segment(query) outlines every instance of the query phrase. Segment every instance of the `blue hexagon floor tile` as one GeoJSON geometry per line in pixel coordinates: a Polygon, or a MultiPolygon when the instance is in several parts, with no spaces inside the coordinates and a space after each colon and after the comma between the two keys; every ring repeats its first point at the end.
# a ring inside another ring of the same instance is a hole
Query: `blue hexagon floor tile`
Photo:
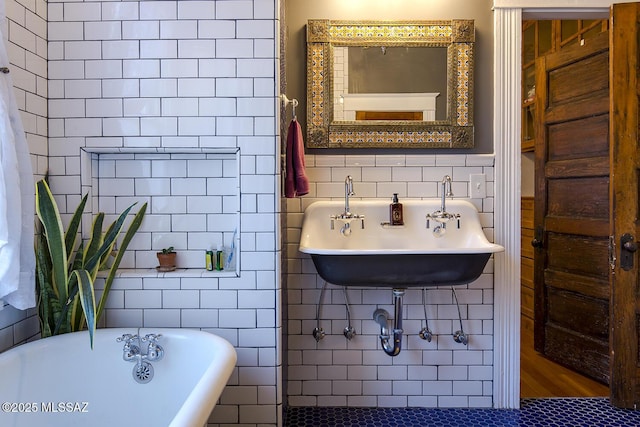
{"type": "Polygon", "coordinates": [[[434,408],[357,408],[335,407],[286,407],[284,423],[285,427],[311,426],[316,427],[395,427],[418,426],[449,427],[463,426],[468,427],[516,427],[520,426],[537,427],[640,427],[640,411],[625,410],[612,407],[607,398],[552,398],[550,399],[523,399],[519,410],[482,409],[434,408]]]}

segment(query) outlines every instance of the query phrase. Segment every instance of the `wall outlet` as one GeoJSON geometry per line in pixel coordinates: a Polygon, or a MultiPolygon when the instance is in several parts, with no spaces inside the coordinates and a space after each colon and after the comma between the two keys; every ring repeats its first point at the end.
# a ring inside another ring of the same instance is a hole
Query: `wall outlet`
{"type": "Polygon", "coordinates": [[[486,198],[486,174],[470,174],[469,195],[470,198],[486,198]]]}

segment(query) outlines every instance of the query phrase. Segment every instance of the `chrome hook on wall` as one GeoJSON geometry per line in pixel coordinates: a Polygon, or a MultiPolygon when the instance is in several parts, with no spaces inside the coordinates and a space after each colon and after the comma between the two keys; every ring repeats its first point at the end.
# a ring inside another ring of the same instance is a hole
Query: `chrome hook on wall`
{"type": "Polygon", "coordinates": [[[298,100],[294,98],[293,99],[289,99],[286,95],[282,94],[280,96],[282,101],[283,107],[284,108],[286,108],[290,103],[292,106],[292,116],[293,120],[297,120],[296,109],[296,108],[299,104],[298,100]]]}

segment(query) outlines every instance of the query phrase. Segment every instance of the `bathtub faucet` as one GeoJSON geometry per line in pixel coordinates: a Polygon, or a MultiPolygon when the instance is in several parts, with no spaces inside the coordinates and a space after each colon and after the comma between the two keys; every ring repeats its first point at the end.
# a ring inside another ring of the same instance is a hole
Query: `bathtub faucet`
{"type": "Polygon", "coordinates": [[[163,335],[159,334],[148,334],[141,338],[142,342],[148,342],[147,347],[147,351],[146,356],[147,360],[156,361],[162,359],[164,352],[163,348],[158,344],[158,339],[163,335]]]}
{"type": "Polygon", "coordinates": [[[148,383],[153,377],[153,366],[149,363],[153,361],[158,361],[162,359],[164,355],[164,349],[157,343],[162,334],[148,334],[141,338],[138,334],[124,334],[120,337],[116,338],[116,342],[124,342],[123,353],[123,360],[133,362],[136,364],[133,369],[133,376],[136,381],[140,383],[148,383]],[[147,343],[146,348],[146,353],[142,353],[143,343],[147,343]]]}
{"type": "Polygon", "coordinates": [[[127,334],[123,334],[121,337],[117,338],[117,342],[124,342],[123,353],[123,359],[126,361],[136,361],[141,360],[156,361],[162,359],[164,352],[163,348],[158,343],[158,339],[163,335],[159,334],[148,334],[143,337],[137,335],[127,334]],[[141,352],[141,344],[147,342],[146,353],[141,352]]]}
{"type": "Polygon", "coordinates": [[[118,342],[124,342],[123,353],[123,360],[128,361],[135,361],[136,357],[141,354],[139,345],[134,344],[134,342],[139,342],[139,338],[138,335],[124,334],[115,340],[118,342]]]}

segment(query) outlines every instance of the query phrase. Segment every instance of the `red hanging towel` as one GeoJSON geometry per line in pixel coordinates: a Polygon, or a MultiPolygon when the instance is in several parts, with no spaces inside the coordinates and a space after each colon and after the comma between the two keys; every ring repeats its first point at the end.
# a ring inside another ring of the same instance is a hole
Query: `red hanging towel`
{"type": "Polygon", "coordinates": [[[288,131],[286,150],[286,166],[285,189],[285,197],[290,198],[306,195],[309,191],[309,183],[305,170],[304,145],[301,127],[299,123],[295,119],[291,121],[288,131]]]}

